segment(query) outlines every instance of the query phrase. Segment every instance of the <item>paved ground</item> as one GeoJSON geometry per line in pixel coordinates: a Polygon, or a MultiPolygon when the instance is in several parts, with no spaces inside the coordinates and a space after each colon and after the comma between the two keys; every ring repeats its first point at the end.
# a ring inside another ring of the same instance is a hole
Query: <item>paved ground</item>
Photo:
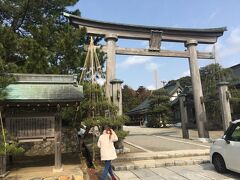
{"type": "Polygon", "coordinates": [[[57,179],[61,176],[65,176],[70,177],[74,176],[76,180],[77,178],[82,180],[83,178],[82,164],[81,163],[78,154],[63,154],[62,158],[63,162],[63,171],[59,172],[53,172],[53,165],[54,155],[39,156],[31,157],[16,157],[14,161],[13,167],[11,167],[10,172],[7,177],[4,178],[4,180],[29,180],[33,178],[40,179],[52,180],[57,179]]]}
{"type": "MultiPolygon", "coordinates": [[[[159,135],[163,136],[174,137],[182,138],[182,133],[181,128],[174,127],[168,128],[150,128],[135,126],[124,126],[124,130],[130,131],[130,135],[139,134],[159,135]]],[[[223,135],[223,131],[209,131],[210,138],[211,138],[215,139],[220,137],[223,135]]],[[[190,139],[196,139],[198,138],[198,134],[197,130],[189,129],[190,139]]]]}
{"type": "MultiPolygon", "coordinates": [[[[125,126],[124,129],[130,132],[129,136],[125,139],[125,143],[127,143],[128,148],[130,148],[132,153],[136,153],[142,151],[150,154],[156,152],[165,151],[188,150],[188,151],[195,150],[208,150],[212,143],[204,142],[200,142],[198,138],[198,134],[196,130],[189,130],[190,140],[182,139],[181,129],[173,127],[171,128],[145,128],[134,126],[125,126]]],[[[116,175],[122,180],[160,180],[164,179],[169,180],[205,180],[214,179],[218,180],[225,179],[240,179],[240,174],[232,172],[228,172],[227,174],[223,175],[216,172],[212,164],[206,163],[208,164],[195,165],[162,167],[156,168],[138,169],[126,171],[115,171],[116,175]]],[[[219,138],[223,135],[223,131],[210,131],[209,133],[211,139],[215,139],[219,138]]]]}
{"type": "MultiPolygon", "coordinates": [[[[190,136],[191,140],[183,140],[181,137],[181,129],[177,128],[152,128],[130,127],[124,127],[124,129],[130,131],[130,135],[126,139],[126,146],[131,149],[131,153],[146,152],[150,154],[155,153],[161,151],[161,153],[165,151],[188,150],[208,150],[211,143],[203,143],[196,141],[197,137],[197,131],[190,131],[190,136]]],[[[177,180],[194,179],[192,180],[205,179],[225,179],[229,178],[236,179],[240,179],[240,175],[232,172],[230,172],[226,175],[221,175],[215,172],[212,165],[208,164],[203,165],[185,166],[177,166],[165,167],[142,169],[126,171],[116,171],[116,173],[121,180],[127,180],[125,179],[134,180],[140,179],[145,180],[160,180],[162,179],[177,180]]],[[[16,164],[16,167],[12,169],[8,177],[12,180],[24,180],[29,179],[33,177],[50,177],[64,175],[76,174],[82,176],[82,173],[79,160],[79,158],[73,158],[75,163],[72,162],[64,163],[64,171],[57,174],[53,174],[52,170],[53,160],[53,156],[47,160],[40,166],[36,165],[33,166],[34,162],[38,162],[37,158],[31,159],[31,167],[28,167],[30,160],[23,160],[20,164],[16,164]],[[22,162],[26,162],[25,164],[22,162]]],[[[222,136],[223,132],[219,131],[211,131],[210,134],[211,138],[218,138],[222,136]]],[[[69,161],[69,158],[66,159],[69,161]]]]}
{"type": "Polygon", "coordinates": [[[28,167],[16,169],[12,169],[7,177],[5,177],[5,180],[22,180],[39,179],[43,178],[47,180],[47,179],[52,180],[58,179],[61,176],[71,177],[74,176],[74,177],[78,176],[79,178],[79,179],[83,177],[83,173],[79,165],[65,165],[62,167],[65,169],[61,172],[53,172],[53,166],[46,166],[32,167],[28,167]]]}
{"type": "MultiPolygon", "coordinates": [[[[125,139],[125,142],[132,146],[137,147],[143,151],[147,152],[164,151],[179,150],[200,149],[209,149],[211,143],[203,143],[197,140],[197,132],[192,130],[190,131],[190,135],[191,139],[190,140],[182,139],[181,136],[181,129],[177,128],[143,128],[136,126],[125,126],[124,129],[130,132],[129,136],[125,139]]],[[[210,132],[210,133],[214,139],[220,137],[223,132],[219,131],[212,131],[214,132],[210,132]]],[[[131,152],[136,152],[135,149],[130,149],[134,151],[131,152]]]]}
{"type": "Polygon", "coordinates": [[[141,169],[137,170],[125,171],[117,171],[115,172],[117,176],[120,180],[190,180],[215,180],[232,179],[236,179],[234,180],[240,179],[240,174],[229,172],[228,173],[223,175],[216,172],[211,164],[200,164],[202,165],[182,166],[163,167],[157,168],[141,169]]]}
{"type": "Polygon", "coordinates": [[[130,142],[133,145],[137,145],[143,148],[147,151],[168,151],[175,150],[194,149],[206,149],[210,147],[210,146],[207,142],[207,144],[199,142],[193,142],[190,140],[182,140],[172,137],[159,136],[151,135],[131,135],[126,138],[126,142],[130,142]]]}

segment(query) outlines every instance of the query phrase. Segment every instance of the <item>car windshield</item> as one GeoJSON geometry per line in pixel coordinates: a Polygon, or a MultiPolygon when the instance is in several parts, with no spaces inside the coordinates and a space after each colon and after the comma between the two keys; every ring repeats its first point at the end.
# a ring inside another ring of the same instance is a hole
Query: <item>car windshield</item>
{"type": "Polygon", "coordinates": [[[240,141],[240,123],[238,124],[237,125],[231,136],[231,140],[236,141],[240,141]]]}

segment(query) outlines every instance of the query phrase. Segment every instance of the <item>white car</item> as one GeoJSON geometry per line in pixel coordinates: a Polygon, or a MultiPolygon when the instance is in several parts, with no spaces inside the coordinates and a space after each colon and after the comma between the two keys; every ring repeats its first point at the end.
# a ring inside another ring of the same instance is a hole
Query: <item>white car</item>
{"type": "Polygon", "coordinates": [[[221,139],[217,139],[212,145],[210,149],[210,160],[211,162],[214,166],[217,172],[222,173],[226,172],[227,169],[240,173],[240,118],[239,120],[233,121],[221,139]]]}

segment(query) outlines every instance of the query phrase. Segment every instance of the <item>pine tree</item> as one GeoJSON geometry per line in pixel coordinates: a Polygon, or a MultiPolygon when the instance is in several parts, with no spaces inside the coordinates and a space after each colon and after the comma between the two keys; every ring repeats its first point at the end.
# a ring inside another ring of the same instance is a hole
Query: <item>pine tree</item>
{"type": "Polygon", "coordinates": [[[78,0],[56,0],[52,1],[46,0],[39,1],[25,0],[4,0],[0,2],[0,50],[0,59],[8,66],[12,66],[8,70],[11,72],[45,73],[55,73],[59,74],[74,73],[79,73],[85,56],[83,45],[87,40],[85,32],[85,29],[78,29],[69,24],[68,19],[63,16],[62,13],[66,12],[77,15],[81,15],[78,10],[69,11],[68,7],[75,5],[78,0]]]}
{"type": "Polygon", "coordinates": [[[128,85],[124,85],[122,91],[123,107],[123,113],[127,113],[129,111],[134,108],[142,102],[137,98],[137,94],[135,90],[134,90],[130,87],[128,85]]]}
{"type": "MultiPolygon", "coordinates": [[[[220,82],[225,81],[229,82],[229,89],[232,94],[234,94],[235,98],[239,98],[238,91],[240,91],[236,89],[234,84],[236,80],[233,76],[231,69],[221,67],[221,65],[219,64],[211,64],[204,67],[200,68],[200,72],[202,84],[205,103],[208,121],[215,125],[215,128],[220,128],[222,124],[221,121],[221,116],[219,102],[219,97],[217,84],[220,82]]],[[[238,111],[239,101],[234,101],[234,98],[230,98],[231,103],[231,107],[234,113],[238,113],[238,111]]]]}
{"type": "Polygon", "coordinates": [[[152,127],[166,127],[168,123],[170,123],[172,116],[172,114],[170,102],[170,97],[168,91],[162,88],[161,89],[155,90],[150,97],[150,107],[148,113],[151,117],[148,120],[147,126],[152,127]]]}
{"type": "Polygon", "coordinates": [[[84,136],[84,140],[85,144],[91,152],[93,162],[94,160],[95,162],[95,156],[99,150],[100,149],[96,148],[97,139],[94,135],[101,135],[99,134],[89,134],[89,131],[94,127],[98,127],[98,128],[100,132],[101,133],[106,125],[107,125],[113,128],[113,129],[116,133],[119,139],[118,143],[116,143],[116,147],[122,149],[123,145],[121,141],[128,135],[128,132],[122,130],[122,126],[128,121],[128,117],[124,115],[120,116],[117,115],[118,108],[116,106],[109,102],[109,100],[104,96],[102,87],[98,84],[84,83],[84,91],[85,97],[83,101],[80,105],[80,108],[78,112],[78,117],[80,121],[76,124],[82,123],[81,124],[86,126],[86,131],[84,136]]]}

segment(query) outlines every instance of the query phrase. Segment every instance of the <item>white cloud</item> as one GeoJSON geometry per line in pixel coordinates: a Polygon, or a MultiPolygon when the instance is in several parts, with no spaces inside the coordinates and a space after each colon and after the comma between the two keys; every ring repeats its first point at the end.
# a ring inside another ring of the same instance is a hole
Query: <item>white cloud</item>
{"type": "Polygon", "coordinates": [[[131,66],[133,66],[139,64],[144,64],[148,62],[151,62],[151,57],[137,56],[129,56],[128,58],[121,63],[120,62],[119,67],[128,68],[131,66]]]}
{"type": "Polygon", "coordinates": [[[217,61],[223,59],[223,55],[222,51],[225,47],[224,46],[221,42],[217,42],[215,45],[215,57],[217,61]]]}
{"type": "Polygon", "coordinates": [[[150,62],[151,63],[146,63],[146,68],[151,71],[156,70],[158,69],[158,65],[156,63],[150,62]]]}
{"type": "Polygon", "coordinates": [[[238,27],[232,30],[230,35],[227,41],[228,43],[234,45],[238,45],[239,47],[240,43],[240,27],[238,27]]]}
{"type": "Polygon", "coordinates": [[[145,66],[146,70],[151,71],[151,72],[158,69],[158,67],[159,67],[157,63],[154,63],[152,57],[142,56],[131,56],[129,57],[121,63],[117,65],[119,66],[117,67],[124,68],[128,68],[135,65],[139,65],[141,64],[145,66]]]}
{"type": "MultiPolygon", "coordinates": [[[[186,76],[190,76],[190,70],[189,69],[185,71],[175,77],[174,79],[178,79],[186,76]]],[[[168,79],[171,80],[173,79],[168,79]]]]}
{"type": "Polygon", "coordinates": [[[166,50],[167,49],[166,46],[161,44],[161,47],[159,47],[163,50],[166,50]]]}
{"type": "Polygon", "coordinates": [[[155,85],[152,84],[146,87],[148,90],[155,90],[156,89],[155,85]]]}
{"type": "MultiPolygon", "coordinates": [[[[214,46],[212,45],[206,45],[204,51],[208,52],[212,52],[214,50],[214,46]]],[[[216,49],[216,44],[215,47],[216,49]]]]}
{"type": "Polygon", "coordinates": [[[190,76],[190,70],[185,71],[183,72],[181,77],[184,76],[182,77],[186,76],[190,76]]]}
{"type": "Polygon", "coordinates": [[[216,59],[217,61],[222,63],[226,66],[230,66],[240,62],[240,53],[240,26],[236,28],[235,28],[231,31],[229,36],[224,43],[222,42],[218,42],[216,45],[216,59]]]}
{"type": "Polygon", "coordinates": [[[142,41],[141,44],[141,46],[145,48],[149,48],[149,41],[142,41]]]}

